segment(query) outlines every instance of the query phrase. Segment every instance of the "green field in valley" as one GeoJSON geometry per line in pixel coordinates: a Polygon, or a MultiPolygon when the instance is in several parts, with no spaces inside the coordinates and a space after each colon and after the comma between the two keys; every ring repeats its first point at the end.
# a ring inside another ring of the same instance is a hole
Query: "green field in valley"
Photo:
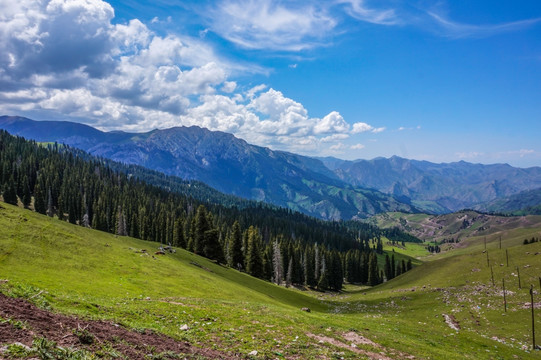
{"type": "MultiPolygon", "coordinates": [[[[42,308],[87,319],[104,319],[137,331],[148,329],[205,348],[220,350],[227,354],[246,358],[397,359],[533,359],[541,357],[541,353],[531,351],[531,310],[528,305],[530,284],[535,285],[535,302],[540,303],[541,243],[522,245],[521,238],[532,234],[522,229],[505,229],[502,250],[496,240],[488,242],[488,256],[494,279],[494,286],[482,237],[469,239],[463,247],[428,257],[422,244],[406,244],[405,248],[394,246],[396,256],[424,257],[425,261],[411,271],[377,287],[371,288],[348,284],[340,294],[280,287],[217,264],[181,249],[161,256],[154,255],[158,244],[125,237],[120,237],[70,224],[0,202],[0,291],[6,294],[25,298],[42,308]],[[502,278],[507,284],[507,313],[503,308],[502,278]],[[517,267],[520,271],[522,288],[518,287],[517,267]],[[302,307],[310,308],[311,312],[300,311],[302,307]]],[[[537,309],[536,323],[541,334],[541,309],[537,309]]],[[[14,323],[15,319],[0,319],[0,323],[14,323]]],[[[158,357],[149,348],[149,359],[158,357]]],[[[392,253],[393,247],[385,245],[385,251],[392,253]]]]}

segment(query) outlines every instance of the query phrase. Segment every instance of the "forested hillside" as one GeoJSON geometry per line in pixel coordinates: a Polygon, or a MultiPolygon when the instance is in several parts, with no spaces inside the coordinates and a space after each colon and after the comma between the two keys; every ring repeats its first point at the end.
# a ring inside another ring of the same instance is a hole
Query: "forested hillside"
{"type": "MultiPolygon", "coordinates": [[[[124,165],[93,157],[81,151],[56,144],[42,145],[16,137],[2,131],[0,135],[0,177],[4,202],[18,204],[40,213],[58,217],[71,223],[123,236],[129,236],[184,248],[217,261],[243,270],[252,275],[281,284],[303,284],[321,289],[340,289],[344,278],[352,282],[376,284],[384,279],[377,266],[376,251],[381,251],[380,229],[356,222],[324,222],[293,211],[250,202],[239,205],[229,201],[228,206],[205,202],[190,196],[185,186],[182,193],[167,190],[162,182],[162,187],[150,185],[140,179],[148,177],[140,167],[136,176],[124,165]]],[[[157,173],[151,173],[157,183],[160,178],[157,173]]]]}
{"type": "Polygon", "coordinates": [[[103,132],[86,125],[64,121],[35,121],[21,117],[0,116],[0,128],[16,135],[42,142],[57,142],[86,151],[93,155],[128,164],[134,164],[189,180],[198,180],[224,193],[273,204],[327,220],[361,218],[387,211],[415,212],[419,210],[407,201],[402,203],[393,197],[371,189],[351,186],[340,180],[318,160],[303,156],[253,145],[230,134],[198,127],[177,127],[141,133],[103,132]]]}

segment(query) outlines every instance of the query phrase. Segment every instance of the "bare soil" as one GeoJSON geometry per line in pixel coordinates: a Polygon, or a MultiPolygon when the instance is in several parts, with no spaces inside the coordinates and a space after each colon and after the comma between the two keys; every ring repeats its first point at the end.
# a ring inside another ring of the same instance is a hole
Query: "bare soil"
{"type": "Polygon", "coordinates": [[[130,359],[143,359],[146,355],[170,352],[190,357],[213,359],[237,359],[241,356],[219,352],[215,350],[196,347],[186,342],[176,340],[166,336],[147,330],[140,332],[133,331],[114,323],[103,321],[86,320],[70,316],[63,315],[40,309],[33,304],[23,299],[17,298],[12,298],[0,293],[0,316],[4,319],[9,319],[13,321],[0,321],[0,346],[17,342],[30,346],[34,338],[43,337],[56,342],[58,346],[82,349],[93,352],[102,349],[104,345],[108,345],[130,359]],[[92,344],[83,344],[74,331],[84,329],[93,336],[92,344]],[[22,322],[25,326],[13,326],[16,321],[22,322]]]}

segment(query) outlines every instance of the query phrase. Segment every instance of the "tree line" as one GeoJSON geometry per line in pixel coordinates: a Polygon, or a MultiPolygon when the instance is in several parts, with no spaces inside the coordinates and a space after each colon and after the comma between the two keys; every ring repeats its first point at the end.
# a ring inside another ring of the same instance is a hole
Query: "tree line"
{"type": "Polygon", "coordinates": [[[383,281],[385,274],[378,266],[375,251],[381,249],[381,230],[369,224],[322,221],[290,210],[250,201],[236,200],[230,196],[218,197],[213,189],[200,185],[197,198],[190,196],[188,183],[173,177],[164,177],[155,172],[94,157],[82,151],[57,144],[40,144],[0,131],[0,189],[5,202],[22,205],[43,214],[83,226],[123,236],[128,236],[180,247],[261,278],[283,285],[302,285],[324,290],[341,290],[344,281],[375,285],[383,281]],[[206,192],[214,201],[209,202],[202,201],[206,192]]]}

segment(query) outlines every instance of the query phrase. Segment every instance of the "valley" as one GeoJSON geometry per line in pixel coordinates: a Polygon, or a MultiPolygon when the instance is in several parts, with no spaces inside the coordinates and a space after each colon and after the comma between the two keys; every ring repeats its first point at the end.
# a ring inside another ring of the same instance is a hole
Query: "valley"
{"type": "MultiPolygon", "coordinates": [[[[495,281],[493,286],[480,240],[473,240],[460,253],[450,250],[431,257],[425,253],[422,265],[388,282],[373,288],[347,284],[342,292],[338,293],[280,287],[217,264],[181,249],[175,253],[161,256],[152,255],[158,244],[87,229],[2,203],[0,225],[3,230],[0,243],[0,290],[6,295],[25,299],[48,311],[80,317],[86,321],[102,320],[141,334],[157,333],[204,350],[186,350],[185,356],[195,358],[202,351],[212,351],[225,358],[379,358],[402,359],[418,358],[475,359],[511,358],[515,356],[525,359],[538,357],[531,350],[529,295],[529,285],[533,283],[537,295],[541,243],[522,245],[508,239],[539,234],[540,228],[532,228],[527,235],[522,229],[507,229],[501,251],[495,241],[487,245],[495,281]],[[501,280],[506,282],[507,312],[503,309],[501,280]],[[522,289],[518,289],[516,267],[520,268],[522,289]],[[505,250],[509,252],[510,264],[505,266],[505,250]],[[306,306],[311,312],[301,311],[306,306]]],[[[123,356],[118,343],[97,333],[99,348],[83,345],[72,339],[71,346],[90,352],[123,356]]],[[[36,336],[42,334],[16,312],[11,315],[3,310],[1,328],[20,327],[28,329],[36,336]]],[[[176,358],[174,353],[149,346],[146,357],[176,358]]]]}

